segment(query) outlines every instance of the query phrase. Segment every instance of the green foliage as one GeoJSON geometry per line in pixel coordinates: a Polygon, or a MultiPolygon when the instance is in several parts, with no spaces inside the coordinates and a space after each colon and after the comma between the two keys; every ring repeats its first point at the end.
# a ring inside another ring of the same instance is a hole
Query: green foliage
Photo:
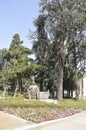
{"type": "Polygon", "coordinates": [[[23,96],[24,95],[17,95],[17,96],[14,100],[11,96],[10,101],[9,103],[9,98],[3,101],[4,100],[0,100],[0,109],[9,108],[19,108],[17,107],[24,108],[35,108],[46,107],[44,106],[49,107],[53,108],[57,106],[58,105],[47,103],[43,101],[32,100],[32,101],[26,99],[26,101],[23,96]]]}
{"type": "Polygon", "coordinates": [[[22,80],[23,86],[25,89],[28,89],[31,84],[32,86],[32,81],[31,77],[27,78],[23,78],[22,80]]]}
{"type": "MultiPolygon", "coordinates": [[[[30,62],[31,62],[31,58],[30,61],[29,61],[29,59],[28,55],[30,55],[32,53],[30,49],[25,47],[21,44],[24,42],[20,40],[20,38],[19,34],[15,34],[13,37],[12,41],[8,50],[5,50],[4,55],[5,64],[4,65],[1,73],[1,77],[4,84],[5,81],[5,83],[10,81],[11,83],[11,87],[14,87],[15,90],[19,89],[20,83],[20,82],[25,75],[24,75],[29,65],[29,63],[30,62]]],[[[6,86],[5,84],[4,86],[6,86]]]]}
{"type": "Polygon", "coordinates": [[[86,101],[84,100],[80,100],[76,101],[78,100],[75,100],[71,99],[73,100],[67,99],[66,99],[61,102],[57,102],[57,104],[52,103],[48,103],[44,101],[34,100],[28,100],[23,98],[25,97],[21,94],[17,94],[17,97],[15,99],[10,96],[11,97],[9,97],[5,100],[0,100],[0,107],[1,109],[6,108],[19,108],[17,107],[24,108],[40,108],[47,107],[55,109],[56,108],[81,108],[85,106],[86,106],[86,101]],[[10,103],[9,101],[10,99],[10,103]]]}
{"type": "Polygon", "coordinates": [[[23,43],[24,42],[20,40],[20,38],[19,34],[15,34],[13,37],[13,39],[10,46],[10,49],[12,49],[19,45],[23,43]]]}
{"type": "Polygon", "coordinates": [[[86,105],[86,101],[84,100],[78,100],[78,101],[74,99],[70,100],[71,99],[67,99],[63,100],[63,101],[58,103],[58,106],[62,108],[72,108],[81,109],[79,108],[83,109],[86,105]]]}
{"type": "MultiPolygon", "coordinates": [[[[46,72],[40,73],[40,80],[39,78],[40,85],[43,89],[45,79],[47,82],[47,88],[52,91],[52,89],[54,86],[57,90],[57,98],[61,99],[63,98],[62,95],[63,94],[62,90],[63,86],[62,87],[63,81],[63,77],[66,74],[69,74],[65,76],[68,77],[69,77],[70,80],[73,78],[77,87],[76,88],[76,90],[78,86],[77,86],[78,72],[79,71],[81,66],[78,69],[78,65],[82,62],[83,65],[83,57],[81,43],[83,44],[84,42],[86,43],[85,35],[84,35],[86,28],[85,24],[86,14],[85,16],[86,8],[86,4],[84,0],[72,0],[74,1],[68,0],[61,0],[63,1],[55,0],[40,0],[40,7],[41,11],[38,17],[35,21],[36,31],[36,38],[33,45],[33,49],[36,55],[36,62],[45,66],[48,68],[46,72]],[[70,70],[74,68],[75,73],[72,73],[70,71],[66,70],[67,68],[66,66],[65,69],[64,75],[63,74],[63,67],[65,60],[66,62],[66,64],[70,67],[72,67],[68,69],[70,70]],[[52,83],[50,82],[51,80],[52,82],[52,83]],[[75,74],[75,78],[74,76],[75,74]]],[[[67,81],[66,79],[64,82],[67,81]]]]}

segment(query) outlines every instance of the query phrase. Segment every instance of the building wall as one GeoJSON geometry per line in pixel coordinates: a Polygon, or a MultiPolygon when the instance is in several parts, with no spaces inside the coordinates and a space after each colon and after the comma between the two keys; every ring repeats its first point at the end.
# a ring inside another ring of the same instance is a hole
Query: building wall
{"type": "Polygon", "coordinates": [[[83,78],[79,79],[78,83],[79,87],[79,98],[82,99],[86,99],[86,73],[84,76],[83,74],[83,78]]]}
{"type": "Polygon", "coordinates": [[[83,97],[83,79],[79,79],[78,83],[79,89],[79,99],[82,99],[83,97]]]}
{"type": "Polygon", "coordinates": [[[83,98],[86,99],[86,77],[84,75],[83,80],[83,98]]]}

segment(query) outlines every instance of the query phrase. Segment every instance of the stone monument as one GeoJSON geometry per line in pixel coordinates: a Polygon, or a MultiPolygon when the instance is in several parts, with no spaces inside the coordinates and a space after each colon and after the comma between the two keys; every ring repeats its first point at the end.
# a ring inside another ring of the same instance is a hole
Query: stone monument
{"type": "Polygon", "coordinates": [[[35,84],[34,84],[29,87],[30,97],[32,99],[39,99],[40,97],[39,87],[35,84]]]}

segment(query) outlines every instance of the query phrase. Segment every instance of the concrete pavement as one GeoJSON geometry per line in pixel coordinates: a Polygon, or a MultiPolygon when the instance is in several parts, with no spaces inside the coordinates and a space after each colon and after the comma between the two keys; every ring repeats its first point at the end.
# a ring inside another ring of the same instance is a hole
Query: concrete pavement
{"type": "Polygon", "coordinates": [[[30,122],[23,119],[22,119],[10,114],[2,112],[1,110],[0,113],[0,130],[13,130],[17,129],[24,130],[20,128],[25,128],[25,129],[29,127],[29,126],[33,124],[33,123],[30,122]]]}
{"type": "Polygon", "coordinates": [[[37,125],[33,125],[33,127],[26,130],[86,130],[86,111],[85,111],[83,112],[82,112],[78,114],[76,114],[72,116],[62,119],[51,121],[43,123],[37,125]]]}

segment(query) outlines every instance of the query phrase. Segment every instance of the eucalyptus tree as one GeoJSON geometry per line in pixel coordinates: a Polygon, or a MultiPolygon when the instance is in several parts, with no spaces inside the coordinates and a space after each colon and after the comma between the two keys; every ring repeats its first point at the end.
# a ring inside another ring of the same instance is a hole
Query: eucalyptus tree
{"type": "Polygon", "coordinates": [[[82,74],[86,73],[86,33],[83,34],[83,39],[80,45],[79,51],[80,57],[79,55],[80,59],[80,64],[79,65],[81,69],[82,73],[82,74]]]}
{"type": "MultiPolygon", "coordinates": [[[[72,50],[74,64],[75,72],[75,78],[77,81],[77,58],[77,52],[78,48],[77,43],[80,44],[81,40],[79,42],[79,37],[82,37],[82,33],[86,28],[85,24],[86,16],[86,4],[85,0],[49,0],[41,0],[40,2],[41,12],[42,16],[45,16],[46,18],[45,23],[46,31],[48,38],[50,42],[49,41],[50,46],[51,44],[54,45],[54,50],[53,59],[55,59],[55,67],[57,71],[57,82],[56,86],[57,90],[57,98],[58,100],[62,100],[63,98],[63,74],[64,62],[65,54],[68,50],[67,45],[72,44],[72,50]]],[[[38,44],[37,44],[38,46],[40,45],[38,44]]]]}

